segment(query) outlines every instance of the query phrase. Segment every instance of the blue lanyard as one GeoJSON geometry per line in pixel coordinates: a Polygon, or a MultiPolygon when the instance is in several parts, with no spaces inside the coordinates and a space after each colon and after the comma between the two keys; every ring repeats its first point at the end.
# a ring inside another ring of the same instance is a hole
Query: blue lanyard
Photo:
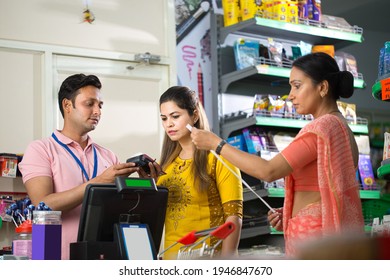
{"type": "MultiPolygon", "coordinates": [[[[87,181],[89,181],[90,180],[88,175],[83,165],[77,156],[73,153],[69,147],[58,139],[54,133],[52,133],[52,136],[57,143],[59,144],[70,153],[77,163],[81,169],[87,181]]],[[[93,173],[92,178],[95,178],[97,174],[98,165],[97,156],[96,150],[94,146],[91,147],[93,147],[94,155],[94,169],[93,173]]]]}

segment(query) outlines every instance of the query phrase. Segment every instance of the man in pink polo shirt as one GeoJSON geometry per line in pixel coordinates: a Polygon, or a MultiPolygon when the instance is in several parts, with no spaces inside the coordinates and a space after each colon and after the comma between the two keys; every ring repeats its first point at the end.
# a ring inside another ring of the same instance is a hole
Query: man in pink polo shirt
{"type": "MultiPolygon", "coordinates": [[[[128,176],[134,172],[138,172],[139,176],[146,178],[147,174],[133,163],[120,163],[116,155],[111,151],[93,142],[88,133],[96,128],[100,120],[103,103],[100,90],[101,84],[98,78],[93,75],[76,74],[65,79],[60,88],[58,95],[59,107],[64,120],[63,129],[54,131],[52,135],[45,139],[33,141],[27,148],[19,166],[27,192],[33,204],[37,205],[42,201],[53,210],[62,211],[62,259],[69,259],[70,243],[76,242],[78,229],[81,206],[86,186],[90,183],[113,183],[116,176],[128,176]]],[[[157,179],[157,175],[162,169],[156,164],[149,164],[151,168],[151,176],[157,179]]]]}

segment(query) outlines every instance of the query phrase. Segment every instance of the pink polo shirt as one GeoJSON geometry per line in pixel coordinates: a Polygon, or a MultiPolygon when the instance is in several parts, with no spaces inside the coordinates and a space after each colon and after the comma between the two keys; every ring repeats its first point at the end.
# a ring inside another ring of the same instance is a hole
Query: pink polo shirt
{"type": "MultiPolygon", "coordinates": [[[[19,164],[19,168],[22,174],[24,183],[33,178],[43,176],[47,176],[52,178],[54,186],[54,193],[62,192],[73,188],[87,181],[79,165],[69,152],[65,148],[55,141],[53,136],[45,139],[33,141],[27,148],[25,152],[22,160],[19,164]]],[[[53,132],[61,142],[67,145],[82,163],[90,179],[91,179],[94,168],[94,158],[93,145],[96,150],[98,167],[97,168],[97,175],[99,175],[107,168],[114,164],[119,163],[119,160],[113,152],[94,143],[90,137],[88,137],[88,144],[83,151],[80,145],[62,134],[58,131],[53,132]]],[[[62,213],[62,259],[69,259],[69,246],[71,242],[76,242],[80,217],[81,205],[69,211],[62,213]]]]}

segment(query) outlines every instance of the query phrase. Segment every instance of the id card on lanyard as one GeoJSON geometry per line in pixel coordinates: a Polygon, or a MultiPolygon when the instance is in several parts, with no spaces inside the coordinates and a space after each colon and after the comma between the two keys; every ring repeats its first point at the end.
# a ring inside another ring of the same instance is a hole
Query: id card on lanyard
{"type": "MultiPolygon", "coordinates": [[[[80,160],[72,151],[69,147],[58,139],[54,133],[52,133],[52,136],[55,141],[59,144],[66,150],[67,150],[74,159],[79,166],[83,173],[86,180],[87,181],[91,180],[90,179],[87,172],[84,166],[80,160]]],[[[94,167],[93,174],[91,179],[96,177],[97,173],[98,165],[97,157],[97,153],[95,147],[92,145],[93,150],[94,154],[94,167]]]]}

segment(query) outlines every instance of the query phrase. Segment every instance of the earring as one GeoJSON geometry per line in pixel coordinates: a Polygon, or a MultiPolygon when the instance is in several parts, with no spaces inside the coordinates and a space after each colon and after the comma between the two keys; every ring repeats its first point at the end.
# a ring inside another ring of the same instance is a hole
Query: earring
{"type": "Polygon", "coordinates": [[[322,97],[323,99],[326,95],[326,93],[324,92],[320,92],[321,99],[322,97]]]}

